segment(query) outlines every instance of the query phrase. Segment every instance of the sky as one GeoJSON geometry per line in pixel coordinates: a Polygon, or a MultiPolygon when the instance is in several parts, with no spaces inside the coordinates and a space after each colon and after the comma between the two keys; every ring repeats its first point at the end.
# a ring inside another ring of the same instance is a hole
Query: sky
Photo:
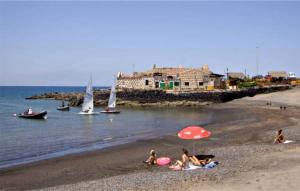
{"type": "Polygon", "coordinates": [[[176,67],[180,66],[198,68],[207,63],[213,72],[224,74],[227,68],[232,72],[246,72],[251,75],[256,75],[256,60],[258,60],[260,74],[265,74],[271,70],[284,70],[288,72],[294,72],[300,77],[300,2],[175,2],[125,2],[56,2],[0,2],[0,85],[85,86],[91,74],[95,86],[110,85],[118,72],[131,73],[135,71],[142,71],[152,68],[154,64],[161,67],[176,67]]]}

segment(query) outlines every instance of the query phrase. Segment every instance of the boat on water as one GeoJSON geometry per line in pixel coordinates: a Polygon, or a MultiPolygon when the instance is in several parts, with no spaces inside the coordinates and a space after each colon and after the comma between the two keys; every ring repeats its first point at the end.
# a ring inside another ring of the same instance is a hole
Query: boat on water
{"type": "Polygon", "coordinates": [[[28,110],[22,113],[18,114],[18,117],[22,118],[31,119],[46,119],[47,111],[37,112],[33,112],[31,108],[28,109],[28,110]]]}
{"type": "Polygon", "coordinates": [[[92,77],[90,77],[90,79],[86,88],[86,91],[84,96],[84,100],[82,105],[82,109],[80,113],[78,114],[85,115],[90,115],[99,114],[99,112],[94,112],[94,103],[93,94],[92,81],[92,77]]]}
{"type": "Polygon", "coordinates": [[[62,105],[58,107],[57,106],[57,110],[62,111],[69,111],[70,108],[69,105],[65,105],[64,102],[65,101],[62,101],[62,105]]]}
{"type": "Polygon", "coordinates": [[[110,97],[109,96],[108,106],[105,110],[101,111],[101,113],[112,114],[118,114],[122,111],[116,110],[116,94],[115,83],[114,83],[111,88],[110,97]]]}

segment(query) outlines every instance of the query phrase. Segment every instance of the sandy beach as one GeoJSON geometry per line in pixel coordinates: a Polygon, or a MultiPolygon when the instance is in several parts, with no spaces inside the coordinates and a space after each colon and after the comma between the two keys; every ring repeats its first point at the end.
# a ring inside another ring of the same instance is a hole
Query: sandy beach
{"type": "Polygon", "coordinates": [[[96,151],[66,156],[0,170],[0,190],[184,190],[270,190],[274,189],[295,190],[300,186],[298,179],[300,172],[300,107],[299,103],[300,93],[300,87],[290,90],[261,95],[250,98],[245,98],[226,103],[203,106],[214,112],[214,119],[204,127],[212,132],[212,137],[195,141],[196,154],[215,155],[214,160],[221,162],[218,166],[212,169],[200,169],[189,171],[172,171],[166,167],[148,166],[141,163],[147,156],[150,149],[155,149],[159,157],[168,156],[175,160],[180,158],[182,147],[192,150],[192,141],[180,140],[175,133],[153,139],[140,140],[136,142],[108,148],[96,151]],[[286,139],[295,141],[289,144],[272,144],[276,131],[282,127],[286,139]],[[279,105],[287,105],[287,110],[280,110],[279,105]],[[272,106],[267,106],[266,101],[272,101],[272,106]]]}

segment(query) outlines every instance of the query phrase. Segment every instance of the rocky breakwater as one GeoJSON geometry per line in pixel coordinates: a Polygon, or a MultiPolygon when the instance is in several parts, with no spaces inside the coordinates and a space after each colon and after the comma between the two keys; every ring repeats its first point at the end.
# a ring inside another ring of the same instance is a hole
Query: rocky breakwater
{"type": "MultiPolygon", "coordinates": [[[[117,105],[134,106],[154,106],[158,107],[175,106],[198,106],[205,105],[213,103],[218,103],[225,102],[240,98],[247,96],[253,96],[257,94],[266,93],[285,90],[292,88],[289,86],[272,86],[268,87],[256,88],[251,88],[242,90],[234,91],[219,91],[199,92],[179,93],[175,94],[171,93],[167,93],[161,90],[123,90],[117,92],[117,105]]],[[[64,100],[69,102],[70,106],[79,106],[83,103],[83,99],[84,93],[47,93],[40,95],[35,95],[26,99],[45,99],[64,100]]],[[[110,90],[95,90],[94,93],[94,102],[95,106],[106,106],[108,101],[110,90]]]]}
{"type": "MultiPolygon", "coordinates": [[[[40,99],[57,100],[61,100],[69,102],[69,105],[74,107],[79,106],[83,103],[84,96],[84,92],[72,92],[68,93],[56,92],[49,92],[43,94],[35,95],[25,98],[28,99],[40,99]]],[[[109,90],[95,90],[94,93],[94,102],[95,106],[102,106],[107,104],[110,92],[109,90]]]]}

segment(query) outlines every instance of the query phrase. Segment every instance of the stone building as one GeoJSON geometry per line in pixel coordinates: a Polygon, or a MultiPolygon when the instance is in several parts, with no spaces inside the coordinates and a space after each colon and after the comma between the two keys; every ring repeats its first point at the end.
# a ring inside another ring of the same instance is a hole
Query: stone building
{"type": "Polygon", "coordinates": [[[288,73],[285,71],[269,71],[268,74],[271,78],[280,79],[280,78],[285,79],[288,77],[288,73]]]}
{"type": "Polygon", "coordinates": [[[184,92],[204,90],[209,90],[220,89],[222,86],[222,79],[223,75],[216,74],[210,71],[209,67],[206,65],[200,68],[185,68],[181,67],[173,68],[168,68],[164,67],[160,68],[154,65],[152,69],[144,72],[135,72],[129,75],[127,74],[119,73],[117,79],[117,88],[124,89],[137,89],[150,90],[161,89],[165,90],[169,92],[184,92]]]}
{"type": "Polygon", "coordinates": [[[244,73],[240,72],[230,72],[229,71],[228,76],[229,81],[231,79],[240,80],[244,80],[246,77],[244,73]]]}

